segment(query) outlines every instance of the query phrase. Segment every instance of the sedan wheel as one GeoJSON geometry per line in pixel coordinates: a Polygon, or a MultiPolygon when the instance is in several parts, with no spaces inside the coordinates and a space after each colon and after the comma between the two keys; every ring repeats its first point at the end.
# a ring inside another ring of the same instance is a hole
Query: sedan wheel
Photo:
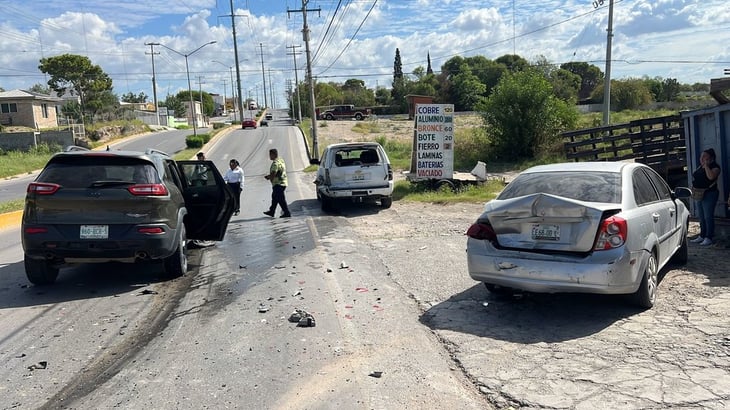
{"type": "Polygon", "coordinates": [[[651,253],[647,262],[645,271],[639,288],[633,296],[635,304],[640,307],[648,309],[655,305],[658,287],[658,267],[655,255],[651,253]]]}

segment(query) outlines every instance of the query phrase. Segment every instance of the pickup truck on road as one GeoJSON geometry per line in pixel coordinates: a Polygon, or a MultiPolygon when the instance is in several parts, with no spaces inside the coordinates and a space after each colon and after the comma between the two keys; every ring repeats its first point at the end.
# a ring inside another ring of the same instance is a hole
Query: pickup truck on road
{"type": "Polygon", "coordinates": [[[353,105],[337,105],[327,107],[317,108],[317,115],[319,119],[327,120],[346,119],[350,119],[363,120],[371,115],[371,110],[368,108],[358,108],[353,105]]]}

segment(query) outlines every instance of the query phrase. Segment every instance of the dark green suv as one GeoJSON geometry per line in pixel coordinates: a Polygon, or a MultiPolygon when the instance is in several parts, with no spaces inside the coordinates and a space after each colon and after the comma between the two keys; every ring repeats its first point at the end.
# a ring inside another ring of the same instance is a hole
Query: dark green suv
{"type": "Polygon", "coordinates": [[[175,161],[164,153],[152,150],[146,152],[116,151],[91,151],[74,147],[53,156],[36,179],[28,186],[21,230],[25,268],[28,279],[36,285],[52,284],[63,264],[84,263],[162,261],[166,277],[182,276],[187,270],[186,246],[188,240],[222,240],[234,207],[233,195],[212,161],[175,161]]]}

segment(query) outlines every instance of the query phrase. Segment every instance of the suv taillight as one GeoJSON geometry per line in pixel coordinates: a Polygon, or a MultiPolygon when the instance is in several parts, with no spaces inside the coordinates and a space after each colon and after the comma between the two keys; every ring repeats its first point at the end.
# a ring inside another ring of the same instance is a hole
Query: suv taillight
{"type": "Polygon", "coordinates": [[[329,169],[325,169],[325,182],[324,184],[328,186],[331,184],[330,174],[330,170],[329,169]]]}
{"type": "Polygon", "coordinates": [[[387,164],[387,180],[389,181],[393,180],[393,172],[392,168],[390,164],[387,164]]]}
{"type": "Polygon", "coordinates": [[[472,238],[480,240],[496,241],[496,235],[491,225],[485,223],[481,223],[477,222],[469,227],[466,233],[466,235],[472,238]]]}
{"type": "Polygon", "coordinates": [[[40,195],[51,195],[58,191],[60,187],[60,185],[52,183],[43,183],[33,182],[28,185],[27,189],[27,193],[34,193],[40,195]]]}
{"type": "Polygon", "coordinates": [[[138,184],[136,185],[132,185],[127,188],[130,193],[136,196],[164,196],[168,195],[168,191],[164,184],[138,184]]]}
{"type": "Polygon", "coordinates": [[[594,248],[594,250],[608,250],[619,247],[624,245],[627,237],[627,223],[625,219],[615,216],[611,216],[611,217],[604,219],[601,224],[594,248]]]}

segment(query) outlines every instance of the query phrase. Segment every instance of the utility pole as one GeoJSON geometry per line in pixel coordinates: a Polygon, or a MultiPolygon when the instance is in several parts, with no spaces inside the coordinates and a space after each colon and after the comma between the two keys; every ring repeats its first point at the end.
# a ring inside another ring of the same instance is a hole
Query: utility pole
{"type": "Polygon", "coordinates": [[[199,93],[201,112],[201,118],[204,125],[205,123],[205,119],[204,121],[205,116],[205,112],[203,103],[202,88],[203,78],[202,76],[198,76],[199,89],[199,93]]]}
{"type": "Polygon", "coordinates": [[[314,11],[321,12],[320,8],[307,10],[307,6],[309,0],[302,0],[302,9],[298,10],[287,10],[288,14],[292,12],[301,12],[303,16],[303,39],[305,43],[306,56],[307,60],[307,80],[309,88],[309,93],[311,113],[312,132],[311,132],[313,143],[313,152],[311,156],[314,160],[319,158],[319,151],[317,133],[317,124],[314,89],[314,82],[312,72],[312,66],[310,46],[309,42],[310,38],[310,33],[307,22],[307,11],[314,11]]]}
{"type": "MultiPolygon", "coordinates": [[[[288,53],[294,57],[295,88],[294,88],[297,96],[298,118],[300,124],[302,119],[301,110],[301,104],[299,88],[298,75],[297,62],[296,55],[301,53],[296,52],[296,48],[301,47],[301,45],[293,45],[291,46],[287,46],[287,48],[292,48],[292,53],[288,53]]],[[[294,111],[292,109],[292,116],[294,115],[294,111]]],[[[293,106],[293,101],[292,104],[293,106]]]]}
{"type": "Polygon", "coordinates": [[[234,9],[233,0],[230,0],[232,30],[234,49],[237,82],[239,113],[240,117],[239,118],[242,124],[243,118],[243,106],[241,88],[241,82],[239,62],[238,52],[237,45],[237,40],[234,9]]]}
{"type": "Polygon", "coordinates": [[[264,103],[264,107],[268,107],[267,95],[266,90],[266,80],[264,64],[263,53],[263,47],[262,43],[260,43],[260,47],[261,67],[262,71],[263,87],[264,103]]]}
{"type": "Polygon", "coordinates": [[[145,43],[145,45],[149,45],[151,50],[150,53],[145,53],[151,55],[152,63],[152,73],[153,95],[153,101],[155,109],[156,124],[160,127],[159,111],[157,98],[156,83],[156,79],[154,59],[154,55],[160,53],[154,51],[154,45],[160,45],[160,43],[151,42],[149,43],[145,43]]]}
{"type": "Polygon", "coordinates": [[[269,83],[269,92],[270,96],[269,101],[271,101],[271,107],[273,108],[276,106],[274,98],[274,90],[273,84],[271,80],[271,70],[269,67],[268,71],[269,83]]]}
{"type": "MultiPolygon", "coordinates": [[[[610,125],[610,98],[611,96],[610,92],[611,72],[612,40],[613,10],[614,0],[609,0],[609,13],[608,17],[607,40],[604,86],[604,93],[603,100],[604,98],[603,125],[610,125]]],[[[599,3],[594,1],[594,7],[598,7],[599,3]]]]}
{"type": "Polygon", "coordinates": [[[227,101],[226,92],[227,82],[224,78],[223,81],[223,92],[224,96],[223,103],[223,110],[225,113],[227,106],[227,101]]]}

